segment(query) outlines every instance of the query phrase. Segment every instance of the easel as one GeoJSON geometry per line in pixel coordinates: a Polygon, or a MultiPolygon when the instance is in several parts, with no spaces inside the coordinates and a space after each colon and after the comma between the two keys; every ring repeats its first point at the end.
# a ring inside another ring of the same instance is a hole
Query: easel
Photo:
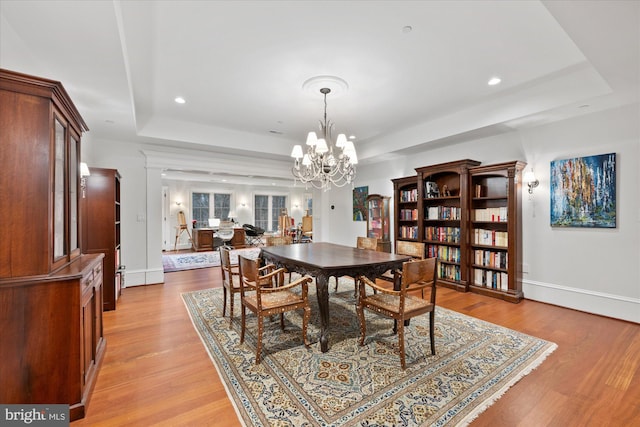
{"type": "Polygon", "coordinates": [[[176,227],[176,235],[174,245],[174,252],[176,249],[178,240],[181,235],[183,231],[186,231],[188,235],[193,249],[195,250],[195,247],[193,245],[193,240],[190,232],[186,223],[185,215],[183,211],[178,211],[178,224],[176,227]]]}

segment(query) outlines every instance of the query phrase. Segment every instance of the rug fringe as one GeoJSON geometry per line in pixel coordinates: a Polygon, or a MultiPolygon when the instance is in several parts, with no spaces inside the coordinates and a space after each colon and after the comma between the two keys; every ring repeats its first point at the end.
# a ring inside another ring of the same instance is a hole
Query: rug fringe
{"type": "Polygon", "coordinates": [[[463,427],[470,424],[497,401],[514,385],[541,365],[546,359],[550,355],[558,348],[557,344],[549,342],[550,345],[535,359],[531,361],[526,368],[522,371],[489,397],[480,405],[475,408],[460,421],[456,425],[456,427],[463,427]]]}

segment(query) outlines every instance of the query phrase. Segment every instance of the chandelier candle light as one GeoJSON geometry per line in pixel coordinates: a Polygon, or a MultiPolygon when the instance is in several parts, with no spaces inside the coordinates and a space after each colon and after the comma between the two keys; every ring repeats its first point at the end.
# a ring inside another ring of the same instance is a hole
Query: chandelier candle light
{"type": "Polygon", "coordinates": [[[308,152],[304,153],[300,144],[294,146],[291,155],[295,160],[292,172],[295,181],[300,181],[306,185],[311,184],[314,188],[329,190],[332,184],[339,188],[353,183],[356,171],[355,166],[358,161],[353,141],[347,139],[345,134],[339,134],[334,145],[332,141],[331,136],[334,124],[327,120],[327,95],[332,90],[328,88],[321,88],[320,92],[324,95],[324,121],[320,121],[321,138],[318,138],[315,132],[309,132],[306,142],[308,152]]]}

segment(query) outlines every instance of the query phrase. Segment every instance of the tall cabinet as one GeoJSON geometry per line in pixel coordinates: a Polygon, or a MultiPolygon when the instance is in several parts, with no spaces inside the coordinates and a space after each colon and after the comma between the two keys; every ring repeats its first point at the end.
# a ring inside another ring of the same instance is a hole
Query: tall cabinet
{"type": "Polygon", "coordinates": [[[102,254],[83,255],[80,250],[79,183],[80,136],[88,128],[60,82],[0,69],[0,187],[3,193],[0,215],[7,232],[0,241],[0,401],[6,404],[69,404],[71,420],[83,417],[105,350],[102,321],[102,254]]]}
{"type": "Polygon", "coordinates": [[[82,251],[87,254],[98,253],[104,253],[103,307],[105,311],[116,309],[116,304],[120,295],[122,279],[121,250],[121,211],[120,196],[121,176],[117,170],[91,167],[89,177],[82,178],[84,187],[81,193],[82,223],[82,251]]]}
{"type": "Polygon", "coordinates": [[[367,206],[367,237],[373,238],[377,238],[378,242],[377,247],[377,251],[386,252],[391,252],[389,215],[390,203],[390,197],[374,194],[367,196],[366,200],[367,206]]]}
{"type": "Polygon", "coordinates": [[[416,169],[418,176],[418,181],[423,193],[419,204],[420,228],[419,238],[426,243],[426,257],[438,257],[438,280],[439,284],[466,292],[468,284],[468,246],[469,240],[467,231],[468,217],[468,178],[469,168],[480,165],[478,161],[466,159],[416,169]]]}
{"type": "Polygon", "coordinates": [[[473,291],[515,302],[522,300],[522,266],[521,175],[526,163],[519,161],[477,167],[470,169],[471,194],[470,205],[470,257],[471,262],[470,279],[470,287],[473,291]]]}

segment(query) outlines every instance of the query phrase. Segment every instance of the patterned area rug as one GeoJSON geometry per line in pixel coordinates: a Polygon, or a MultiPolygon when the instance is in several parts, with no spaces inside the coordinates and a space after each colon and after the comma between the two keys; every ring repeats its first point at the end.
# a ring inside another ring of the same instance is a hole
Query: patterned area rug
{"type": "MultiPolygon", "coordinates": [[[[225,386],[241,422],[248,426],[356,426],[452,426],[467,425],[520,379],[538,366],[556,348],[555,344],[439,307],[435,311],[436,356],[430,354],[428,327],[428,315],[413,319],[410,327],[405,329],[407,370],[401,371],[396,336],[392,334],[392,321],[369,313],[367,323],[367,337],[364,347],[358,347],[359,330],[353,295],[353,280],[344,278],[341,288],[346,291],[336,294],[330,291],[330,350],[321,354],[318,343],[319,325],[317,304],[313,306],[308,338],[314,343],[308,350],[302,343],[300,314],[292,312],[285,314],[285,333],[280,330],[279,321],[265,322],[263,341],[263,362],[255,366],[255,335],[257,324],[255,316],[247,314],[247,336],[243,345],[239,344],[240,314],[237,308],[231,329],[227,317],[221,318],[222,289],[211,289],[182,294],[183,299],[193,322],[225,386]]],[[[316,303],[315,286],[311,286],[311,302],[316,303]]]]}
{"type": "MultiPolygon", "coordinates": [[[[199,252],[172,254],[167,254],[163,255],[163,264],[164,272],[170,272],[211,267],[215,267],[220,265],[220,258],[218,250],[209,252],[199,252]]],[[[232,263],[237,263],[237,256],[240,253],[249,258],[254,258],[258,256],[260,252],[260,248],[245,248],[233,250],[230,255],[232,263]]]]}

